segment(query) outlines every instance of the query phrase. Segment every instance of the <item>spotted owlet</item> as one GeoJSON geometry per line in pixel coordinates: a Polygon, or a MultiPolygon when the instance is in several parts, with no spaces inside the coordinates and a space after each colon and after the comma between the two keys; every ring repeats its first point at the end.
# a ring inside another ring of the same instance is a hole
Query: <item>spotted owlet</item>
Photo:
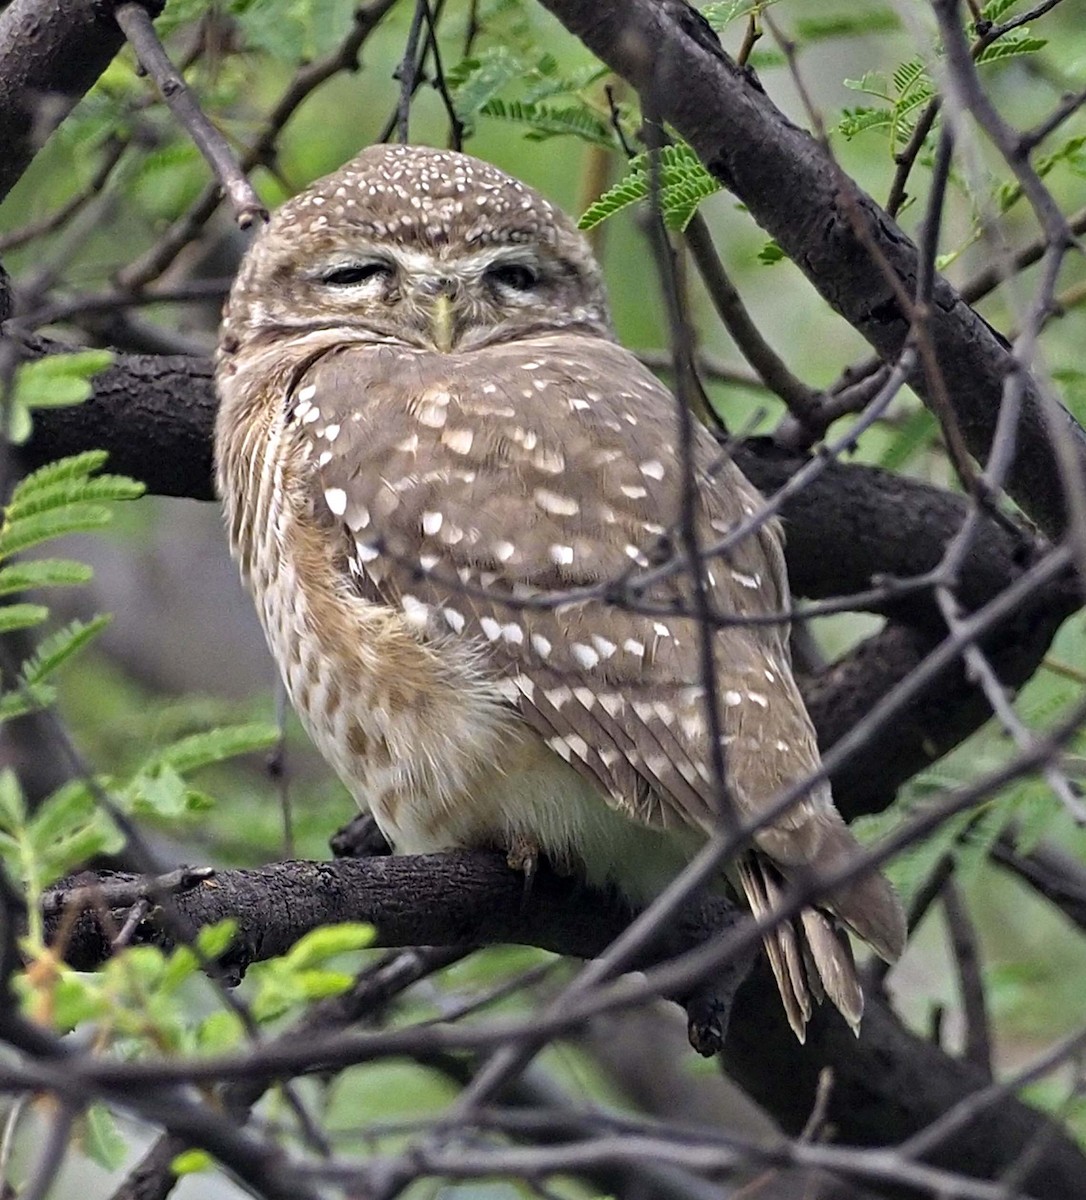
{"type": "MultiPolygon", "coordinates": [[[[664,572],[635,590],[638,577],[682,554],[679,524],[683,471],[674,398],[614,337],[598,268],[584,239],[563,214],[527,185],[470,156],[416,147],[374,146],[282,207],[249,251],[227,304],[218,361],[217,470],[231,543],[295,707],[314,742],[398,853],[491,846],[525,862],[538,849],[557,865],[644,903],[673,877],[714,827],[717,809],[698,622],[689,615],[690,571],[664,572]],[[624,585],[635,604],[607,603],[624,585]]],[[[731,623],[713,633],[719,721],[731,796],[747,821],[819,763],[814,733],[792,676],[786,627],[778,623],[731,623]]],[[[884,879],[872,873],[777,928],[766,944],[791,1023],[801,1037],[814,997],[825,991],[854,1027],[863,1002],[840,921],[888,959],[898,956],[905,936],[900,905],[884,879]]],[[[853,857],[857,847],[821,782],[804,801],[763,828],[731,870],[756,914],[771,910],[796,867],[835,868],[853,857]]],[[[780,528],[770,521],[701,569],[708,599],[729,618],[758,617],[789,603],[780,528]]],[[[697,536],[708,546],[756,510],[761,497],[699,425],[693,440],[697,536]]]]}

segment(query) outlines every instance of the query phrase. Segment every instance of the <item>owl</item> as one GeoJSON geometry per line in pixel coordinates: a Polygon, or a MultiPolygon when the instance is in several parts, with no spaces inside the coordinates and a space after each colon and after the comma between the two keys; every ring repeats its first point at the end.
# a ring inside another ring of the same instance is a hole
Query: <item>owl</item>
{"type": "MultiPolygon", "coordinates": [[[[641,906],[661,891],[719,825],[722,794],[711,741],[719,738],[734,815],[750,822],[782,791],[820,765],[814,732],[793,677],[786,625],[748,620],[788,608],[781,528],[769,520],[699,567],[703,593],[720,619],[710,633],[691,614],[696,582],[682,517],[684,482],[694,473],[693,531],[700,547],[718,543],[759,509],[760,495],[701,425],[683,450],[675,397],[615,339],[598,265],[574,224],[539,193],[489,164],[458,153],[395,144],[373,147],[283,205],[251,246],[226,304],[218,357],[217,475],[229,538],[294,707],[321,753],[399,854],[491,846],[528,870],[538,855],[641,906]],[[717,720],[709,719],[706,687],[714,689],[717,720]],[[706,636],[715,670],[704,669],[706,636]]],[[[886,880],[871,872],[779,925],[764,941],[790,1023],[801,1038],[815,1000],[826,994],[855,1029],[863,1008],[845,927],[889,960],[901,953],[905,934],[901,907],[886,880]]],[[[756,914],[771,912],[796,871],[840,868],[859,850],[821,781],[798,803],[763,826],[727,872],[756,914]]]]}

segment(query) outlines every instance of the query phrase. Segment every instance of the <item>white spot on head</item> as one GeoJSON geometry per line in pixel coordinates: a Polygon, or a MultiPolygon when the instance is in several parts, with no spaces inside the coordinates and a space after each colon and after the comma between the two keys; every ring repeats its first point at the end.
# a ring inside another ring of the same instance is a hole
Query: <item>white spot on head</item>
{"type": "Polygon", "coordinates": [[[427,535],[434,535],[438,533],[442,526],[443,522],[443,514],[436,511],[425,511],[422,516],[422,526],[423,532],[427,535]]]}
{"type": "Polygon", "coordinates": [[[331,512],[338,516],[343,516],[346,510],[347,500],[346,492],[341,488],[327,488],[324,493],[325,500],[331,512]]]}
{"type": "Polygon", "coordinates": [[[775,743],[775,749],[783,753],[787,753],[791,748],[788,742],[779,739],[775,743]]]}

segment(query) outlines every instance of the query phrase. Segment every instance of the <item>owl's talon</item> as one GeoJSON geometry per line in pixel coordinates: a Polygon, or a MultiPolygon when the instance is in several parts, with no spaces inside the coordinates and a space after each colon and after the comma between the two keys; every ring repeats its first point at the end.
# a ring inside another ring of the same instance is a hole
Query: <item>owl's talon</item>
{"type": "Polygon", "coordinates": [[[522,908],[526,907],[531,895],[533,884],[538,871],[540,854],[540,849],[537,843],[528,837],[516,836],[507,851],[507,863],[510,868],[523,874],[524,884],[522,899],[522,908]]]}

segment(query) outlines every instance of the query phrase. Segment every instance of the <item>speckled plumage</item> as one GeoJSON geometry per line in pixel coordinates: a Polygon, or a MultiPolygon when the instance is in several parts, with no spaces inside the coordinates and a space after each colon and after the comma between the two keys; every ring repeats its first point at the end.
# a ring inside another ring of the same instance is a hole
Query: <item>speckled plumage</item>
{"type": "MultiPolygon", "coordinates": [[[[696,621],[668,611],[692,590],[682,573],[642,589],[647,615],[605,602],[606,587],[666,560],[675,551],[682,474],[673,397],[613,338],[597,265],[569,219],[526,185],[475,159],[446,151],[375,146],[281,208],[246,257],[226,310],[219,361],[218,474],[230,537],[294,704],[319,749],[400,853],[462,846],[539,847],[557,862],[644,901],[661,889],[714,827],[717,809],[696,621]]],[[[793,680],[784,625],[722,626],[714,637],[718,696],[730,788],[742,818],[751,818],[819,762],[813,731],[793,680]]],[[[821,985],[854,1025],[863,1005],[848,949],[827,913],[837,916],[889,958],[901,951],[901,908],[883,879],[873,874],[784,925],[766,942],[790,1019],[800,1035],[821,985]]],[[[804,801],[762,830],[734,870],[755,911],[771,910],[790,869],[840,866],[856,848],[822,783],[804,801]]],[[[780,530],[770,521],[705,568],[706,589],[720,612],[758,616],[788,604],[780,530]]],[[[755,510],[761,497],[700,428],[694,441],[699,540],[710,545],[755,510]]]]}

